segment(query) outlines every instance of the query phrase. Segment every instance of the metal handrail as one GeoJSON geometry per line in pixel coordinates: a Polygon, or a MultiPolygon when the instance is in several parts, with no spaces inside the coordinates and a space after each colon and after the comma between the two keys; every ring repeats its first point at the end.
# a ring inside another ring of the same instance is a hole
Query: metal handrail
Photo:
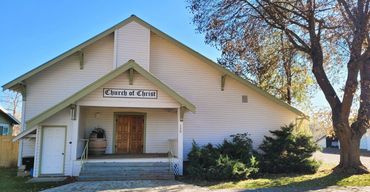
{"type": "Polygon", "coordinates": [[[82,166],[85,162],[86,161],[88,160],[88,147],[89,139],[82,139],[80,140],[85,141],[85,145],[83,151],[81,155],[81,168],[82,166]]]}

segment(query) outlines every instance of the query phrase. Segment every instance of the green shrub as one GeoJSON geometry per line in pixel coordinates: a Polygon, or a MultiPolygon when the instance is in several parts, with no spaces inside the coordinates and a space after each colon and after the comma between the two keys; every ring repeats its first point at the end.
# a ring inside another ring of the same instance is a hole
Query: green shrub
{"type": "Polygon", "coordinates": [[[238,159],[242,161],[243,162],[249,162],[251,156],[253,151],[252,146],[252,140],[249,138],[247,133],[245,133],[241,134],[231,135],[231,140],[227,140],[225,139],[222,144],[218,146],[220,153],[227,155],[231,158],[234,159],[238,159]]]}
{"type": "Polygon", "coordinates": [[[189,164],[187,168],[187,171],[191,177],[196,179],[219,180],[242,179],[247,178],[258,173],[259,168],[257,159],[253,156],[252,149],[252,140],[248,136],[248,134],[235,134],[237,135],[232,135],[230,140],[225,139],[223,143],[215,147],[211,143],[201,147],[194,142],[193,140],[192,149],[188,156],[189,164]]]}
{"type": "Polygon", "coordinates": [[[312,141],[312,137],[304,135],[297,135],[293,134],[294,127],[293,123],[288,126],[283,126],[280,130],[270,131],[274,137],[265,136],[264,142],[260,145],[260,149],[264,152],[261,155],[261,166],[262,172],[275,173],[313,173],[317,171],[320,165],[320,163],[310,158],[314,152],[318,149],[318,146],[312,141]]]}

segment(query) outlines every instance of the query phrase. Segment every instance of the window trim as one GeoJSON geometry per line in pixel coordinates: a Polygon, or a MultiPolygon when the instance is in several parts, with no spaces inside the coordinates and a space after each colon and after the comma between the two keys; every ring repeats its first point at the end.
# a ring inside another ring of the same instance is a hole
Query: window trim
{"type": "Polygon", "coordinates": [[[9,135],[10,133],[10,125],[9,124],[1,123],[0,124],[1,129],[0,130],[1,130],[0,135],[9,135]],[[7,130],[5,134],[4,130],[7,130]]]}

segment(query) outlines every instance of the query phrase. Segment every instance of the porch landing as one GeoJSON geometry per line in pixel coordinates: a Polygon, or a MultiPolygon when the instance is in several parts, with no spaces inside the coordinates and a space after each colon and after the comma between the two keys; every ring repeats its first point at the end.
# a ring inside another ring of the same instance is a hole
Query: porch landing
{"type": "Polygon", "coordinates": [[[89,154],[88,159],[124,159],[141,158],[164,158],[168,157],[168,154],[166,153],[145,153],[141,154],[112,154],[94,155],[90,155],[89,154]]]}
{"type": "MultiPolygon", "coordinates": [[[[169,162],[168,154],[166,153],[146,153],[144,154],[114,154],[94,155],[90,155],[89,154],[88,159],[84,160],[84,162],[132,162],[169,162]]],[[[82,159],[78,159],[79,162],[82,159]]]]}

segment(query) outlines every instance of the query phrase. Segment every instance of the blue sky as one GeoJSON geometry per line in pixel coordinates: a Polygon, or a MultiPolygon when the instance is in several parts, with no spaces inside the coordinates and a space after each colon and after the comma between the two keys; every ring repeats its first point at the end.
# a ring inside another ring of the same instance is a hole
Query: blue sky
{"type": "MultiPolygon", "coordinates": [[[[1,70],[0,83],[2,85],[62,53],[108,28],[134,14],[166,33],[204,55],[215,61],[221,53],[214,48],[205,44],[203,35],[196,33],[195,28],[191,22],[191,15],[186,8],[187,3],[183,0],[137,0],[133,1],[123,0],[82,0],[74,1],[70,0],[48,1],[39,1],[35,0],[19,1],[4,0],[0,2],[0,22],[1,26],[0,35],[0,68],[1,70]]],[[[315,98],[314,102],[319,105],[323,105],[322,98],[315,98]]]]}

